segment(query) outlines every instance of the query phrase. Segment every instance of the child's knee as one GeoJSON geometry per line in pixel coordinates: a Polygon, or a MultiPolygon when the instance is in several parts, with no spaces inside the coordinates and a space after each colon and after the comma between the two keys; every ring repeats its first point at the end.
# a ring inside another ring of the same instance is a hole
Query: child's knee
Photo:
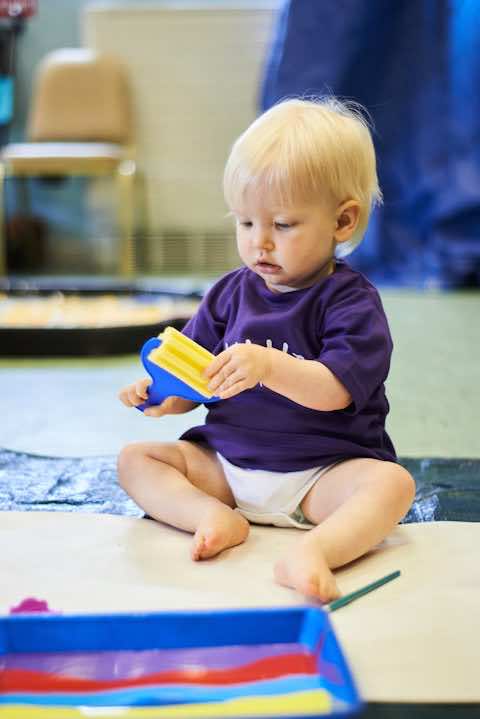
{"type": "Polygon", "coordinates": [[[406,469],[402,468],[405,476],[404,479],[405,490],[407,494],[408,504],[409,508],[413,504],[416,494],[416,483],[414,477],[406,469]]]}
{"type": "Polygon", "coordinates": [[[388,463],[390,466],[389,476],[394,488],[395,493],[398,499],[398,503],[403,507],[406,513],[414,501],[416,490],[415,481],[411,474],[403,467],[398,464],[388,463]]]}
{"type": "Polygon", "coordinates": [[[144,447],[141,443],[131,443],[133,444],[126,445],[120,452],[117,459],[118,478],[120,486],[125,489],[128,485],[130,480],[136,473],[140,464],[146,455],[144,447]]]}
{"type": "Polygon", "coordinates": [[[382,500],[389,507],[401,518],[408,512],[415,498],[415,482],[411,474],[403,467],[398,463],[387,461],[375,460],[367,466],[368,471],[362,474],[358,479],[363,486],[365,486],[379,496],[383,498],[382,500]]]}
{"type": "Polygon", "coordinates": [[[141,477],[145,469],[145,463],[152,462],[156,463],[159,468],[163,465],[173,467],[185,475],[186,469],[186,462],[178,442],[176,443],[160,443],[153,445],[147,443],[137,442],[125,446],[120,452],[118,457],[117,464],[119,483],[122,488],[128,491],[128,486],[134,481],[141,477]]]}

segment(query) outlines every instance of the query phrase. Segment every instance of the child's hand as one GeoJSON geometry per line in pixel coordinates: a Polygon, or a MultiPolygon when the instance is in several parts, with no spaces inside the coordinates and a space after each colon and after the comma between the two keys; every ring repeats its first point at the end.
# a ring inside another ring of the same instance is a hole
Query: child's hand
{"type": "Polygon", "coordinates": [[[199,403],[175,396],[169,396],[159,405],[154,405],[149,407],[144,410],[144,415],[155,417],[160,417],[164,415],[175,414],[182,414],[188,412],[197,407],[199,403]]]}
{"type": "MultiPolygon", "coordinates": [[[[154,405],[149,407],[144,410],[144,414],[148,416],[159,417],[168,414],[179,414],[187,412],[196,407],[198,403],[178,397],[172,396],[167,398],[159,405],[154,405]]],[[[141,404],[148,399],[148,387],[152,382],[151,378],[144,378],[131,385],[126,387],[120,391],[119,398],[126,407],[135,407],[141,404]]]]}
{"type": "Polygon", "coordinates": [[[144,378],[122,389],[119,394],[119,398],[124,405],[128,407],[134,407],[139,405],[148,399],[148,394],[147,389],[152,382],[151,378],[144,378]]]}
{"type": "Polygon", "coordinates": [[[254,344],[244,343],[231,346],[216,357],[205,371],[205,376],[210,379],[209,389],[222,399],[226,399],[234,396],[247,389],[254,387],[260,382],[264,382],[269,375],[271,364],[271,352],[269,348],[254,344]]]}

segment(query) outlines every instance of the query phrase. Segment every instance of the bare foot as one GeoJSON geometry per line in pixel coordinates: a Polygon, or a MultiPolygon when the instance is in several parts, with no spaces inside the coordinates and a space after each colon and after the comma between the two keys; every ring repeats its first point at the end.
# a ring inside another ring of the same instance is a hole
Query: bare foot
{"type": "Polygon", "coordinates": [[[191,556],[194,561],[210,558],[226,549],[242,543],[246,540],[249,532],[249,522],[238,512],[225,505],[214,509],[207,514],[202,519],[194,535],[191,556]]]}
{"type": "Polygon", "coordinates": [[[294,589],[306,596],[315,597],[325,604],[341,596],[333,574],[328,565],[317,543],[306,538],[296,546],[294,551],[276,563],[274,570],[275,579],[277,583],[294,589]]]}

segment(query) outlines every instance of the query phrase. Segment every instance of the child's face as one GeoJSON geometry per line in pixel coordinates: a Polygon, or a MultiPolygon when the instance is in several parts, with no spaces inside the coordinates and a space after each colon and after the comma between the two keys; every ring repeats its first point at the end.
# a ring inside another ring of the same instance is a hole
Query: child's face
{"type": "Polygon", "coordinates": [[[236,230],[238,250],[244,264],[263,278],[268,288],[275,292],[283,285],[299,289],[311,286],[320,279],[333,271],[333,260],[336,243],[337,217],[336,209],[321,205],[312,205],[289,207],[270,206],[253,197],[243,202],[242,207],[234,208],[233,213],[236,219],[236,230]]]}

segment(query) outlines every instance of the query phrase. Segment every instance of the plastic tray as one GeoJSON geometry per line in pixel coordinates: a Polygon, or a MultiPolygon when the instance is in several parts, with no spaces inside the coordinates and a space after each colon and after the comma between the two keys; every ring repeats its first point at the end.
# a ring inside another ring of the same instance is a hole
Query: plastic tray
{"type": "Polygon", "coordinates": [[[358,693],[326,612],[320,608],[297,607],[293,608],[202,612],[178,612],[102,615],[16,615],[0,619],[0,717],[7,719],[74,719],[89,716],[121,719],[193,717],[341,717],[354,714],[362,708],[358,693]]]}

